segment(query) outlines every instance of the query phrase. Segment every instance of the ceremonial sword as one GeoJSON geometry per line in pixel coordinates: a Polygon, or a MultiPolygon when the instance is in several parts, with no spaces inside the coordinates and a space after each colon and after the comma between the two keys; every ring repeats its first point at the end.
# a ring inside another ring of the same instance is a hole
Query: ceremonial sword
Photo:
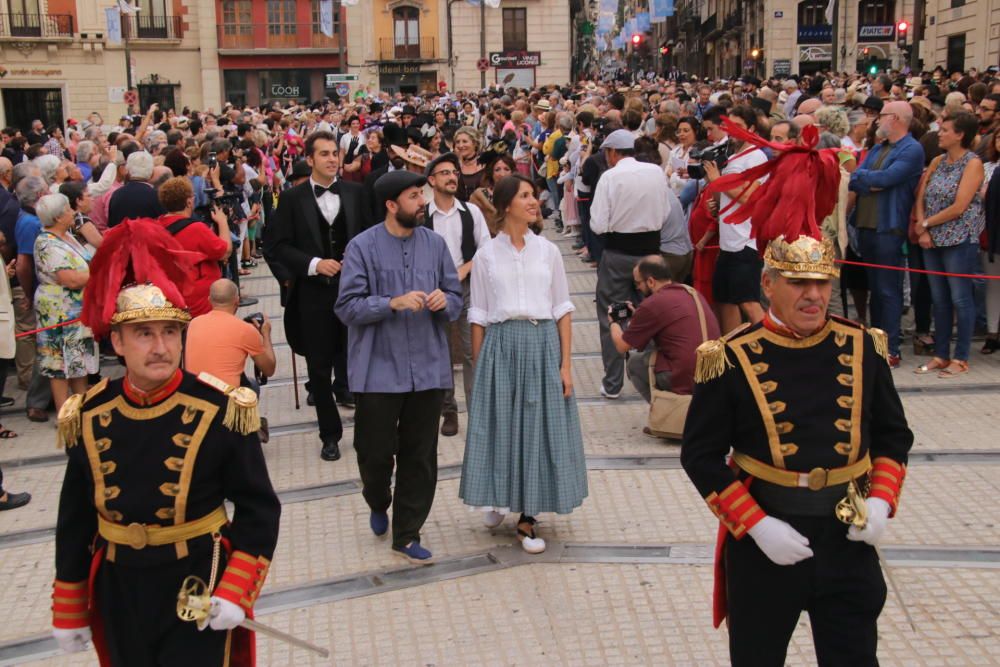
{"type": "MultiPolygon", "coordinates": [[[[178,617],[183,621],[207,622],[210,616],[211,599],[207,584],[198,576],[188,576],[184,581],[178,595],[177,608],[178,617]]],[[[237,626],[251,631],[263,634],[315,653],[324,658],[329,658],[329,650],[306,641],[251,619],[246,619],[237,626]]]]}
{"type": "MultiPolygon", "coordinates": [[[[848,482],[847,496],[837,504],[835,513],[838,519],[845,524],[852,525],[863,531],[868,521],[868,513],[867,506],[854,481],[848,482]]],[[[872,545],[875,550],[881,567],[884,572],[890,587],[912,630],[916,633],[916,627],[910,612],[902,596],[891,569],[881,549],[876,545],[872,545]]]]}

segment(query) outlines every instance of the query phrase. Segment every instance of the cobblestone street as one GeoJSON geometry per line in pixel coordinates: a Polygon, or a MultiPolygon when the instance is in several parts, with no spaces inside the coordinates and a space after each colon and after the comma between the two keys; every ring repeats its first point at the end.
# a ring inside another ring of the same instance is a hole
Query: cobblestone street
{"type": "MultiPolygon", "coordinates": [[[[284,337],[276,284],[263,264],[243,286],[261,301],[241,314],[259,310],[273,318],[278,373],[262,390],[262,414],[270,420],[271,440],[264,448],[283,507],[279,546],[257,610],[257,620],[331,649],[329,662],[258,634],[258,665],[727,665],[727,631],[711,627],[712,550],[718,524],[679,466],[679,445],[642,435],[647,408],[628,382],[620,400],[600,398],[601,358],[593,296],[597,273],[578,262],[567,241],[560,239],[574,301],[574,374],[589,471],[590,494],[582,508],[568,516],[542,515],[539,530],[550,546],[540,557],[527,555],[517,546],[512,518],[492,532],[456,496],[465,436],[464,405],[458,436],[440,439],[438,495],[422,535],[437,563],[423,567],[407,566],[370,532],[353,449],[352,411],[344,410],[343,459],[332,463],[320,461],[315,414],[300,388],[301,409],[296,410],[289,350],[284,337]]],[[[903,365],[894,376],[916,438],[900,512],[890,524],[884,550],[917,628],[913,632],[891,591],[880,624],[879,659],[884,667],[996,665],[1000,650],[1000,531],[990,506],[1000,495],[1000,448],[997,437],[1000,355],[981,356],[975,343],[969,373],[949,381],[911,373],[917,362],[906,342],[903,365]]],[[[0,665],[97,665],[93,652],[61,658],[49,635],[54,525],[65,456],[55,448],[55,423],[33,424],[20,407],[1,410],[3,424],[21,437],[0,441],[0,461],[9,489],[32,492],[33,500],[26,508],[0,513],[0,585],[7,622],[0,626],[0,665]]],[[[790,665],[815,665],[808,619],[803,615],[788,653],[790,665]]],[[[108,363],[104,373],[122,372],[108,363]]],[[[23,407],[23,390],[13,394],[23,407]]]]}

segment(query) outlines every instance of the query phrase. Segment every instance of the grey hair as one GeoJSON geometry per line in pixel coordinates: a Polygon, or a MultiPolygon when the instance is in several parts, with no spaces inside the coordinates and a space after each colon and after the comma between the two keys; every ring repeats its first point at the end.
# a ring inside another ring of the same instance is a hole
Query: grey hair
{"type": "Polygon", "coordinates": [[[60,157],[52,155],[41,155],[33,160],[39,169],[42,177],[46,182],[51,184],[54,180],[55,174],[61,163],[60,157]]]}
{"type": "Polygon", "coordinates": [[[822,131],[817,146],[818,149],[833,148],[841,148],[841,139],[834,133],[827,131],[822,131]]]}
{"type": "Polygon", "coordinates": [[[101,129],[98,125],[93,125],[84,130],[84,136],[86,140],[91,141],[96,141],[101,135],[101,129]]]}
{"type": "Polygon", "coordinates": [[[573,128],[573,115],[569,113],[560,113],[557,119],[557,124],[560,129],[565,132],[570,132],[573,128]]]}
{"type": "Polygon", "coordinates": [[[41,177],[41,173],[37,165],[32,162],[24,162],[14,165],[12,172],[11,180],[13,188],[16,188],[17,184],[23,179],[29,176],[41,177]]]}
{"type": "Polygon", "coordinates": [[[41,197],[48,192],[48,184],[40,176],[34,175],[29,175],[19,180],[15,188],[15,192],[18,200],[21,206],[35,207],[41,197]]]}
{"type": "Polygon", "coordinates": [[[93,141],[87,140],[83,140],[77,146],[77,163],[84,163],[89,162],[96,149],[96,145],[93,141]]]}
{"type": "Polygon", "coordinates": [[[64,194],[58,193],[42,196],[38,201],[36,205],[36,213],[43,227],[47,228],[52,226],[56,223],[57,219],[65,213],[67,209],[72,209],[69,200],[64,194]]]}
{"type": "Polygon", "coordinates": [[[126,161],[126,169],[130,179],[140,181],[148,180],[152,175],[154,168],[154,161],[152,155],[145,151],[138,151],[129,155],[126,161]]]}

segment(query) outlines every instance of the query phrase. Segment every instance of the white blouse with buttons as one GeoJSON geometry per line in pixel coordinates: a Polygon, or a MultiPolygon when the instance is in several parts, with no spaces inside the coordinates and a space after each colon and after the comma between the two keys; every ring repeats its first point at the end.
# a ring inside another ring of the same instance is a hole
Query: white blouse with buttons
{"type": "Polygon", "coordinates": [[[575,309],[570,298],[561,252],[553,243],[530,232],[524,236],[525,246],[520,250],[516,249],[507,234],[502,232],[478,250],[473,260],[468,317],[469,323],[485,326],[513,319],[558,320],[575,309]]]}

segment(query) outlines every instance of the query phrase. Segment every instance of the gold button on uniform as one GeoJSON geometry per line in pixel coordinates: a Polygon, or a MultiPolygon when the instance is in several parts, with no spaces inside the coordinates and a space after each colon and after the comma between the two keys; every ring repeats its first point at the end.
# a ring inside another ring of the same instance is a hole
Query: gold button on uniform
{"type": "Polygon", "coordinates": [[[139,550],[147,546],[148,540],[146,529],[142,524],[136,523],[131,523],[126,529],[128,544],[134,549],[139,550]]]}
{"type": "Polygon", "coordinates": [[[821,468],[815,468],[808,473],[807,481],[809,490],[817,491],[825,488],[828,476],[828,470],[821,468]]]}

